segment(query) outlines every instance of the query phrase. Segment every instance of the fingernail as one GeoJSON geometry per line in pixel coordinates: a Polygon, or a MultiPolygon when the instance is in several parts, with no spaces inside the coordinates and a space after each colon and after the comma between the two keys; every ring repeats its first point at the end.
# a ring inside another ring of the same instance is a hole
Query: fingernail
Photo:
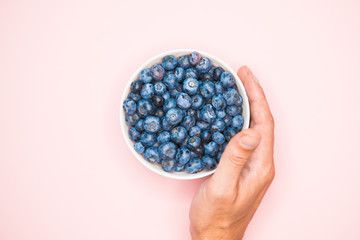
{"type": "Polygon", "coordinates": [[[258,139],[255,137],[247,135],[240,137],[239,143],[241,147],[247,150],[252,150],[256,148],[258,144],[258,139]]]}

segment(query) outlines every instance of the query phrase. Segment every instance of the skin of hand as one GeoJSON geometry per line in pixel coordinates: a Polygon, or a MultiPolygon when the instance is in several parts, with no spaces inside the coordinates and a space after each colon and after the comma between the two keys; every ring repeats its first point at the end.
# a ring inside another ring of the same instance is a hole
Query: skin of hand
{"type": "Polygon", "coordinates": [[[242,239],[249,223],[263,198],[275,175],[273,155],[274,135],[274,120],[263,91],[258,81],[247,66],[244,66],[239,69],[238,74],[246,90],[249,100],[251,117],[250,128],[240,132],[233,137],[227,146],[223,154],[216,171],[211,177],[202,183],[192,202],[189,213],[190,221],[190,232],[193,240],[235,240],[242,239]]]}

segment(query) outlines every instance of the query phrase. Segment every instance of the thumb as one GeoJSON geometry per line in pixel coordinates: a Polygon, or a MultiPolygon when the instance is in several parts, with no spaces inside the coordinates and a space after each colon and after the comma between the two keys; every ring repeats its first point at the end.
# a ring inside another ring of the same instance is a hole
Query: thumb
{"type": "Polygon", "coordinates": [[[252,129],[247,129],[240,132],[233,137],[230,141],[222,155],[221,159],[215,173],[212,178],[213,182],[220,186],[225,187],[236,187],[238,183],[240,176],[242,170],[245,165],[253,152],[256,148],[260,142],[261,136],[256,130],[252,129]]]}

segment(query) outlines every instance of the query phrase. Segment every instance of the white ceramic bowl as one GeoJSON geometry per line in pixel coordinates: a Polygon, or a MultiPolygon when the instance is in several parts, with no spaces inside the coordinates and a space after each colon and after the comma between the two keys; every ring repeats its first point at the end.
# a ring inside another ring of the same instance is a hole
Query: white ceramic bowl
{"type": "Polygon", "coordinates": [[[198,173],[194,174],[187,173],[186,171],[180,172],[173,172],[171,173],[164,171],[160,165],[148,162],[142,155],[137,153],[134,149],[134,142],[129,138],[128,133],[130,127],[126,125],[125,118],[125,113],[123,109],[123,103],[126,99],[130,91],[130,87],[132,82],[139,79],[138,76],[141,71],[146,68],[150,68],[153,64],[160,63],[163,57],[167,55],[172,55],[176,57],[183,55],[188,54],[194,51],[199,52],[202,57],[206,57],[210,59],[215,66],[220,66],[226,71],[232,73],[235,78],[238,88],[239,92],[243,99],[243,114],[244,122],[243,129],[247,129],[249,126],[250,116],[250,112],[248,98],[244,87],[242,83],[235,72],[224,62],[216,57],[208,53],[196,50],[188,49],[178,49],[161,53],[153,57],[140,66],[136,71],[131,77],[123,93],[120,109],[120,121],[122,132],[128,146],[135,157],[145,166],[152,171],[163,176],[175,179],[195,179],[204,177],[214,173],[216,169],[211,171],[206,171],[204,170],[198,173]]]}

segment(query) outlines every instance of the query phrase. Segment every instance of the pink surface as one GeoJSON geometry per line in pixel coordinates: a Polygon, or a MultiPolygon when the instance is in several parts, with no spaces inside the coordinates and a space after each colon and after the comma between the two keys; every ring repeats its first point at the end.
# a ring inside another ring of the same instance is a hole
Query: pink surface
{"type": "Polygon", "coordinates": [[[351,240],[360,239],[360,160],[358,152],[360,145],[360,96],[360,30],[359,1],[272,1],[184,1],[176,3],[171,1],[19,1],[1,0],[0,6],[0,240],[117,239],[136,239],[181,240],[190,238],[188,231],[188,210],[192,197],[202,180],[185,181],[173,180],[156,175],[141,165],[131,154],[122,137],[118,120],[121,95],[127,81],[139,65],[152,56],[166,50],[181,48],[195,48],[211,53],[222,59],[235,69],[244,64],[249,65],[257,75],[267,94],[276,122],[276,145],[275,156],[277,176],[248,229],[245,239],[344,239],[351,240]]]}

